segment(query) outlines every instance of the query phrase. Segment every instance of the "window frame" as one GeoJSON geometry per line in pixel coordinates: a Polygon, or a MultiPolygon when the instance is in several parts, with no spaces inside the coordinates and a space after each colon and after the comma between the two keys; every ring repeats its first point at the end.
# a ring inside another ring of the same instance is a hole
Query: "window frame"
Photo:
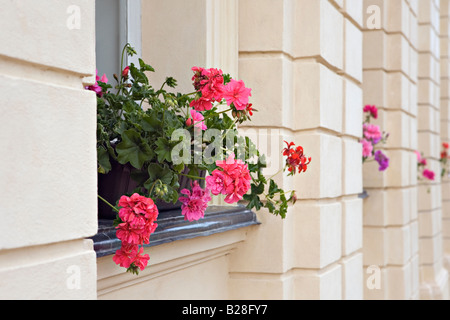
{"type": "MultiPolygon", "coordinates": [[[[150,244],[143,247],[152,247],[176,241],[210,236],[216,234],[261,224],[258,220],[256,214],[242,205],[234,207],[230,206],[210,206],[207,210],[203,219],[193,222],[186,221],[181,214],[181,210],[175,210],[164,212],[164,217],[157,221],[158,227],[154,233],[150,236],[150,244]]],[[[99,227],[97,235],[91,238],[94,243],[94,249],[98,258],[115,254],[115,252],[121,248],[121,242],[116,236],[116,229],[113,225],[113,220],[99,220],[99,227]]]]}

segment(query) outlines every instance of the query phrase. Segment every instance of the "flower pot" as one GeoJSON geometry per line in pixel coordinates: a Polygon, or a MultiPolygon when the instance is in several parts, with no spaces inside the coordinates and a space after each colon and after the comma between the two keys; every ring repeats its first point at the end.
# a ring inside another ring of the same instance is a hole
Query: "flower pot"
{"type": "MultiPolygon", "coordinates": [[[[98,174],[98,194],[103,198],[113,205],[115,205],[121,196],[132,193],[138,186],[138,183],[131,178],[131,173],[133,169],[130,164],[124,165],[114,162],[112,164],[112,170],[107,174],[98,174]]],[[[115,220],[117,213],[113,209],[100,199],[98,199],[98,203],[99,219],[115,220]]],[[[178,201],[176,204],[163,202],[159,200],[155,202],[158,208],[159,212],[174,210],[181,210],[181,202],[178,201]]],[[[180,174],[179,185],[180,183],[180,190],[185,188],[190,190],[190,186],[192,180],[180,174]]],[[[183,173],[187,174],[189,170],[185,170],[183,173]]],[[[201,176],[204,176],[205,172],[201,172],[201,176]]],[[[143,190],[145,195],[146,191],[147,190],[143,190]]]]}

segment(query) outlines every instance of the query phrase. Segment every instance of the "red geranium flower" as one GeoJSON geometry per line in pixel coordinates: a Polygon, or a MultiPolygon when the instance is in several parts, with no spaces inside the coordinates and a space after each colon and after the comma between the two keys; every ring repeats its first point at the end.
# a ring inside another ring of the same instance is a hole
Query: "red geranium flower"
{"type": "Polygon", "coordinates": [[[307,168],[311,161],[311,157],[305,157],[303,148],[300,146],[293,148],[296,145],[292,142],[289,143],[285,141],[288,147],[283,150],[283,155],[287,157],[286,161],[286,165],[291,175],[296,174],[298,169],[298,173],[306,172],[307,168]]]}

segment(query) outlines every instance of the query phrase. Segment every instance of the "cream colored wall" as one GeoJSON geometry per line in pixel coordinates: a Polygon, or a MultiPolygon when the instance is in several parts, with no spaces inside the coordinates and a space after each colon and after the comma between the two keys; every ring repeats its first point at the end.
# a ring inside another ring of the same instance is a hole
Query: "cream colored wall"
{"type": "Polygon", "coordinates": [[[3,151],[0,187],[1,240],[0,245],[0,299],[387,299],[448,299],[448,260],[450,255],[448,221],[448,179],[426,184],[417,181],[415,150],[423,151],[437,173],[440,142],[448,140],[448,0],[316,0],[164,0],[143,0],[143,58],[158,70],[152,81],[158,83],[168,75],[177,77],[182,91],[191,91],[191,66],[218,67],[245,81],[253,90],[252,100],[258,111],[251,125],[240,129],[261,133],[257,142],[282,145],[282,140],[291,140],[303,146],[313,161],[307,172],[293,180],[285,177],[278,180],[285,189],[296,188],[300,199],[284,221],[264,211],[257,212],[261,225],[193,239],[174,242],[146,249],[151,258],[149,267],[137,277],[127,274],[108,257],[96,259],[91,240],[84,240],[97,232],[95,128],[95,95],[82,87],[93,80],[95,68],[94,2],[89,0],[51,1],[20,0],[8,2],[0,13],[0,41],[7,44],[0,47],[0,96],[3,122],[0,128],[0,147],[3,151]],[[371,165],[362,167],[360,144],[363,104],[374,104],[381,108],[379,123],[392,134],[385,150],[391,158],[391,169],[382,175],[371,165]],[[381,30],[367,29],[367,9],[371,4],[381,8],[381,30]],[[366,283],[369,266],[381,267],[381,290],[370,290],[366,283]],[[73,5],[80,10],[80,25],[69,29],[67,22],[73,12],[67,10],[73,5]],[[357,196],[365,186],[371,196],[364,202],[357,196]]]}
{"type": "Polygon", "coordinates": [[[228,274],[229,270],[229,257],[240,242],[245,241],[247,232],[256,227],[252,227],[209,236],[174,242],[146,249],[145,253],[150,255],[149,265],[138,277],[125,272],[113,263],[110,256],[98,259],[98,299],[131,299],[170,300],[174,299],[189,300],[225,300],[229,298],[228,274]]]}
{"type": "MultiPolygon", "coordinates": [[[[450,2],[447,0],[442,0],[440,14],[441,18],[440,31],[441,66],[440,70],[441,82],[440,120],[441,134],[441,138],[443,142],[450,142],[450,115],[449,111],[450,103],[450,76],[449,72],[450,54],[450,2]]],[[[442,180],[442,230],[444,254],[443,263],[448,272],[450,269],[450,186],[450,182],[447,171],[447,176],[444,176],[442,180]]]]}
{"type": "Polygon", "coordinates": [[[95,94],[85,91],[83,78],[95,76],[94,13],[94,2],[89,0],[53,1],[20,0],[3,2],[0,14],[0,43],[0,107],[1,111],[0,146],[2,151],[0,175],[0,214],[2,222],[0,226],[0,299],[96,299],[96,258],[91,241],[84,239],[97,233],[96,164],[96,101],[95,94]],[[78,10],[81,24],[72,24],[70,7],[78,10]]]}
{"type": "Polygon", "coordinates": [[[418,140],[419,149],[423,151],[428,158],[429,166],[438,174],[435,183],[419,183],[418,191],[419,241],[420,299],[449,299],[448,272],[443,266],[442,231],[442,205],[441,178],[439,174],[441,168],[439,161],[441,149],[440,124],[440,90],[441,86],[440,69],[440,43],[439,39],[440,31],[440,1],[434,0],[421,0],[419,4],[419,36],[418,103],[419,107],[418,118],[418,140]]]}
{"type": "Polygon", "coordinates": [[[300,201],[290,209],[286,220],[281,220],[264,211],[257,213],[262,225],[252,231],[231,257],[230,288],[231,299],[362,299],[362,201],[357,197],[362,191],[361,148],[358,140],[361,135],[362,109],[362,34],[361,29],[362,17],[359,2],[347,1],[239,0],[239,76],[253,88],[254,107],[259,111],[248,125],[257,130],[268,130],[268,134],[275,137],[281,149],[284,139],[303,146],[307,155],[312,157],[312,163],[306,173],[294,178],[278,179],[285,189],[295,188],[300,201]]]}
{"type": "MultiPolygon", "coordinates": [[[[418,1],[364,0],[364,9],[374,5],[381,9],[381,29],[364,29],[364,104],[376,105],[380,110],[378,123],[390,136],[384,150],[390,159],[390,168],[383,173],[379,173],[377,163],[368,163],[364,165],[364,188],[369,192],[369,198],[364,201],[364,268],[375,266],[381,268],[381,289],[371,289],[365,285],[365,299],[410,299],[419,297],[419,261],[417,200],[417,161],[414,151],[418,149],[417,124],[418,109],[417,105],[418,83],[418,51],[419,47],[418,30],[418,1]]],[[[367,278],[372,274],[366,274],[367,278]]]]}
{"type": "MultiPolygon", "coordinates": [[[[374,265],[381,267],[383,279],[381,290],[369,290],[366,286],[365,297],[369,299],[448,299],[448,274],[442,263],[442,215],[447,216],[446,207],[441,200],[446,197],[439,174],[441,170],[439,162],[441,143],[441,138],[446,140],[446,130],[441,130],[440,120],[441,114],[441,97],[448,97],[448,89],[444,85],[447,77],[444,73],[441,84],[440,68],[445,71],[445,58],[441,61],[440,36],[441,44],[448,45],[448,39],[440,35],[441,31],[446,35],[445,18],[440,21],[440,16],[448,17],[448,1],[421,0],[407,1],[365,0],[364,6],[377,5],[381,10],[383,19],[381,30],[364,30],[364,104],[375,104],[381,108],[381,116],[378,122],[391,135],[385,149],[391,158],[391,168],[384,174],[379,174],[373,166],[364,165],[364,186],[369,190],[370,196],[364,203],[364,266],[374,265]],[[436,181],[428,182],[423,179],[418,180],[416,150],[423,153],[429,164],[429,168],[436,172],[436,181]]],[[[443,124],[447,115],[443,112],[443,124]]]]}

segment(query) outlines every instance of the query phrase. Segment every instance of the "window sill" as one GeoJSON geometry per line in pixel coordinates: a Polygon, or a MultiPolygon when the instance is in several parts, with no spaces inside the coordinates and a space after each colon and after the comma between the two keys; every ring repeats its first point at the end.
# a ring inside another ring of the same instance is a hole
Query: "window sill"
{"type": "MultiPolygon", "coordinates": [[[[253,212],[242,206],[233,207],[210,206],[207,211],[204,219],[196,222],[189,222],[184,220],[184,216],[182,216],[180,210],[175,210],[164,213],[164,218],[158,221],[158,227],[151,237],[150,242],[146,247],[151,247],[175,241],[207,236],[214,234],[260,224],[257,220],[256,216],[253,212]]],[[[116,230],[111,220],[99,220],[98,234],[91,238],[94,243],[94,248],[98,258],[114,254],[121,246],[121,242],[116,236],[116,230]]]]}

